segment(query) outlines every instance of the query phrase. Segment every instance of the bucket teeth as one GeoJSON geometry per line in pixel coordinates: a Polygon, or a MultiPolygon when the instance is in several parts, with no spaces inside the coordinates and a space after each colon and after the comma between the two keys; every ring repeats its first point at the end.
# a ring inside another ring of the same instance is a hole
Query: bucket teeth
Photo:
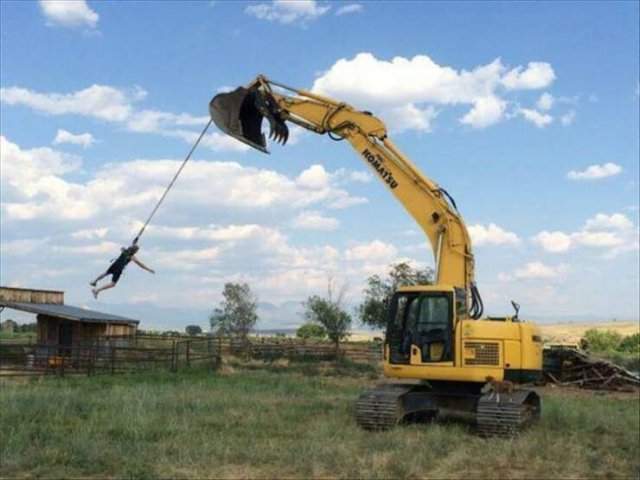
{"type": "Polygon", "coordinates": [[[289,135],[289,131],[287,126],[280,120],[274,119],[270,119],[270,129],[269,138],[278,143],[285,145],[288,139],[289,135]]]}

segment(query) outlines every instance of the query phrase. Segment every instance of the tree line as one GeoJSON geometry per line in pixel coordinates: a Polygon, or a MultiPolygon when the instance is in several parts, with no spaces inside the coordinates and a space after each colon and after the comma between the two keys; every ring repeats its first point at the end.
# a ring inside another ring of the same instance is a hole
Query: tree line
{"type": "MultiPolygon", "coordinates": [[[[317,294],[309,297],[302,303],[305,322],[297,331],[297,337],[309,339],[329,339],[338,349],[340,343],[348,337],[355,317],[363,325],[378,329],[384,329],[386,325],[386,307],[390,298],[398,287],[433,283],[434,273],[431,268],[415,269],[405,262],[390,265],[387,276],[373,275],[367,279],[362,301],[353,312],[349,312],[345,304],[346,285],[336,291],[333,280],[329,279],[326,293],[322,295],[317,294]]],[[[257,297],[247,283],[229,283],[225,284],[222,293],[223,299],[210,315],[209,320],[212,333],[237,337],[245,341],[257,322],[257,297]]],[[[190,325],[185,328],[188,334],[193,335],[201,333],[201,328],[196,325],[190,325]]]]}

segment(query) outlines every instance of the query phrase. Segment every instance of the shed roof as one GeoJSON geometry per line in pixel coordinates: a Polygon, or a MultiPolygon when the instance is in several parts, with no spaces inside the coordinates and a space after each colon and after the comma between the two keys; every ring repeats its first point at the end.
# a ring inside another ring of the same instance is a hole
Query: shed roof
{"type": "Polygon", "coordinates": [[[0,300],[0,307],[4,307],[16,310],[38,314],[42,314],[62,318],[73,321],[92,323],[139,324],[139,320],[136,320],[120,316],[95,311],[67,305],[49,304],[36,304],[26,303],[8,302],[0,300]]]}

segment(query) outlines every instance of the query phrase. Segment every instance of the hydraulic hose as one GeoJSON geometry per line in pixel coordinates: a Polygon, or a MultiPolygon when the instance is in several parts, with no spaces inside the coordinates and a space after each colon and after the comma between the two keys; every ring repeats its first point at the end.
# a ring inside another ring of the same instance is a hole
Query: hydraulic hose
{"type": "Polygon", "coordinates": [[[479,319],[483,315],[484,307],[480,294],[475,283],[471,283],[470,289],[471,291],[471,307],[469,311],[469,314],[472,319],[479,319]]]}

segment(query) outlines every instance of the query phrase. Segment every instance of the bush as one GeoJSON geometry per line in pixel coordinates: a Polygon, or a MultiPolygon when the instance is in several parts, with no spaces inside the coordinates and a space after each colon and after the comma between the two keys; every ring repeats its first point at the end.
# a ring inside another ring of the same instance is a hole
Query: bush
{"type": "Polygon", "coordinates": [[[321,340],[327,338],[327,332],[325,328],[321,325],[316,324],[312,323],[306,323],[299,327],[296,332],[296,337],[304,339],[317,339],[321,340]]]}
{"type": "Polygon", "coordinates": [[[187,335],[193,336],[198,335],[202,333],[202,329],[200,326],[196,325],[189,325],[185,327],[185,331],[187,335]]]}
{"type": "Polygon", "coordinates": [[[585,332],[583,340],[581,342],[586,350],[614,363],[630,370],[635,371],[640,371],[640,334],[636,334],[624,337],[617,332],[608,330],[602,331],[591,329],[585,332]]]}
{"type": "Polygon", "coordinates": [[[640,354],[640,333],[637,333],[626,337],[620,342],[619,349],[620,351],[630,353],[640,354]]]}
{"type": "Polygon", "coordinates": [[[590,329],[585,332],[584,337],[586,344],[586,349],[590,351],[596,352],[617,351],[623,339],[622,335],[614,331],[608,330],[603,330],[590,329]]]}

